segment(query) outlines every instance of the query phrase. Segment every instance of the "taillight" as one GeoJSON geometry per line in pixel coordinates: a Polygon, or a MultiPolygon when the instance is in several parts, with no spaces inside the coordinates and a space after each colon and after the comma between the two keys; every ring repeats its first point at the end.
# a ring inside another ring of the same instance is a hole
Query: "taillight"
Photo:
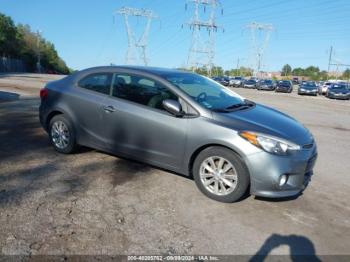
{"type": "Polygon", "coordinates": [[[43,99],[47,98],[48,94],[48,90],[45,88],[44,88],[40,90],[40,98],[43,99]]]}

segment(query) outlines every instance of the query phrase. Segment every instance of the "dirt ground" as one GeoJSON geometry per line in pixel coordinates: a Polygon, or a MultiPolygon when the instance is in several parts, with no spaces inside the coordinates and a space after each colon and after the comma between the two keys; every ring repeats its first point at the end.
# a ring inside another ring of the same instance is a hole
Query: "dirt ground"
{"type": "Polygon", "coordinates": [[[304,194],[295,199],[273,200],[258,198],[251,196],[236,204],[224,204],[210,200],[200,193],[191,179],[146,165],[85,148],[72,155],[62,155],[55,152],[49,143],[47,135],[40,126],[38,119],[38,92],[45,82],[56,79],[61,76],[21,74],[17,75],[0,75],[0,254],[49,254],[53,255],[72,254],[108,255],[119,254],[205,254],[225,255],[284,254],[288,255],[307,254],[316,256],[342,254],[350,254],[350,101],[337,101],[319,97],[310,97],[253,90],[233,89],[246,98],[274,107],[293,116],[311,130],[318,144],[319,156],[312,181],[304,194]]]}

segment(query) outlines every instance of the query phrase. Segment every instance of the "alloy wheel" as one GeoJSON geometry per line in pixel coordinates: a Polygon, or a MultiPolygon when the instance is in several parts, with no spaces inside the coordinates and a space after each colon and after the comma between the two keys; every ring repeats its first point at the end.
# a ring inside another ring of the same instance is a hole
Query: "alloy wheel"
{"type": "Polygon", "coordinates": [[[62,121],[57,121],[52,124],[51,133],[51,137],[52,141],[56,147],[60,149],[64,149],[69,145],[70,139],[70,135],[69,130],[66,124],[62,121]]]}
{"type": "Polygon", "coordinates": [[[216,195],[222,196],[227,195],[233,192],[236,188],[238,183],[238,179],[237,172],[235,168],[231,162],[226,159],[222,157],[217,156],[213,156],[208,158],[203,161],[200,167],[200,179],[205,189],[212,193],[216,195]]]}

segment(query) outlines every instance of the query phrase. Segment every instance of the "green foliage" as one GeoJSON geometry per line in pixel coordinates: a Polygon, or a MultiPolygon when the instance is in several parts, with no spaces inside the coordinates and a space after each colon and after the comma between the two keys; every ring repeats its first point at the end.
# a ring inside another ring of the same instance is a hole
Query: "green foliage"
{"type": "Polygon", "coordinates": [[[20,47],[20,36],[17,31],[16,27],[13,22],[11,18],[0,13],[0,55],[4,55],[5,54],[11,56],[16,56],[20,47]]]}
{"type": "Polygon", "coordinates": [[[213,76],[224,76],[224,71],[222,67],[218,66],[213,66],[211,71],[213,76]]]}
{"type": "Polygon", "coordinates": [[[283,66],[281,76],[287,76],[291,74],[292,70],[291,66],[288,64],[287,64],[283,66]]]}
{"type": "Polygon", "coordinates": [[[252,76],[253,72],[253,70],[249,68],[243,67],[238,68],[240,69],[235,69],[227,70],[225,71],[225,75],[232,76],[252,76]]]}
{"type": "Polygon", "coordinates": [[[342,77],[342,78],[346,80],[350,79],[350,69],[348,68],[343,72],[342,77]]]}
{"type": "Polygon", "coordinates": [[[303,68],[297,67],[299,68],[294,68],[292,71],[292,75],[295,76],[304,76],[305,74],[305,70],[303,68]]]}
{"type": "Polygon", "coordinates": [[[327,70],[326,72],[325,70],[321,71],[318,67],[312,66],[310,66],[306,68],[300,68],[300,67],[292,69],[292,75],[295,76],[300,76],[305,77],[311,80],[317,81],[322,80],[327,80],[328,76],[327,70]]]}
{"type": "Polygon", "coordinates": [[[5,15],[0,13],[0,55],[15,58],[22,59],[26,64],[29,71],[32,72],[36,71],[36,65],[39,52],[41,57],[41,65],[44,71],[50,71],[65,74],[69,74],[70,70],[62,59],[58,55],[54,45],[39,35],[31,31],[30,26],[20,24],[16,26],[11,18],[5,15]]]}
{"type": "MultiPolygon", "coordinates": [[[[211,72],[211,76],[252,76],[253,72],[253,70],[249,68],[244,67],[240,67],[240,69],[238,69],[224,70],[222,67],[218,66],[213,66],[211,72]]],[[[205,76],[209,76],[209,73],[207,68],[203,67],[193,70],[197,73],[205,76]]]]}

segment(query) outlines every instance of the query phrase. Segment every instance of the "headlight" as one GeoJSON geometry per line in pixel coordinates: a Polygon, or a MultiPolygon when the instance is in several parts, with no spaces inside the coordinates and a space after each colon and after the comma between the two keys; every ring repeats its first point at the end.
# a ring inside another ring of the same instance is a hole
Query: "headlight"
{"type": "Polygon", "coordinates": [[[241,137],[242,137],[248,141],[252,144],[270,153],[280,155],[285,155],[290,151],[300,150],[300,146],[286,140],[270,136],[263,134],[252,132],[245,131],[239,133],[241,137]]]}
{"type": "Polygon", "coordinates": [[[305,89],[301,88],[300,87],[300,91],[305,91],[305,89]]]}

